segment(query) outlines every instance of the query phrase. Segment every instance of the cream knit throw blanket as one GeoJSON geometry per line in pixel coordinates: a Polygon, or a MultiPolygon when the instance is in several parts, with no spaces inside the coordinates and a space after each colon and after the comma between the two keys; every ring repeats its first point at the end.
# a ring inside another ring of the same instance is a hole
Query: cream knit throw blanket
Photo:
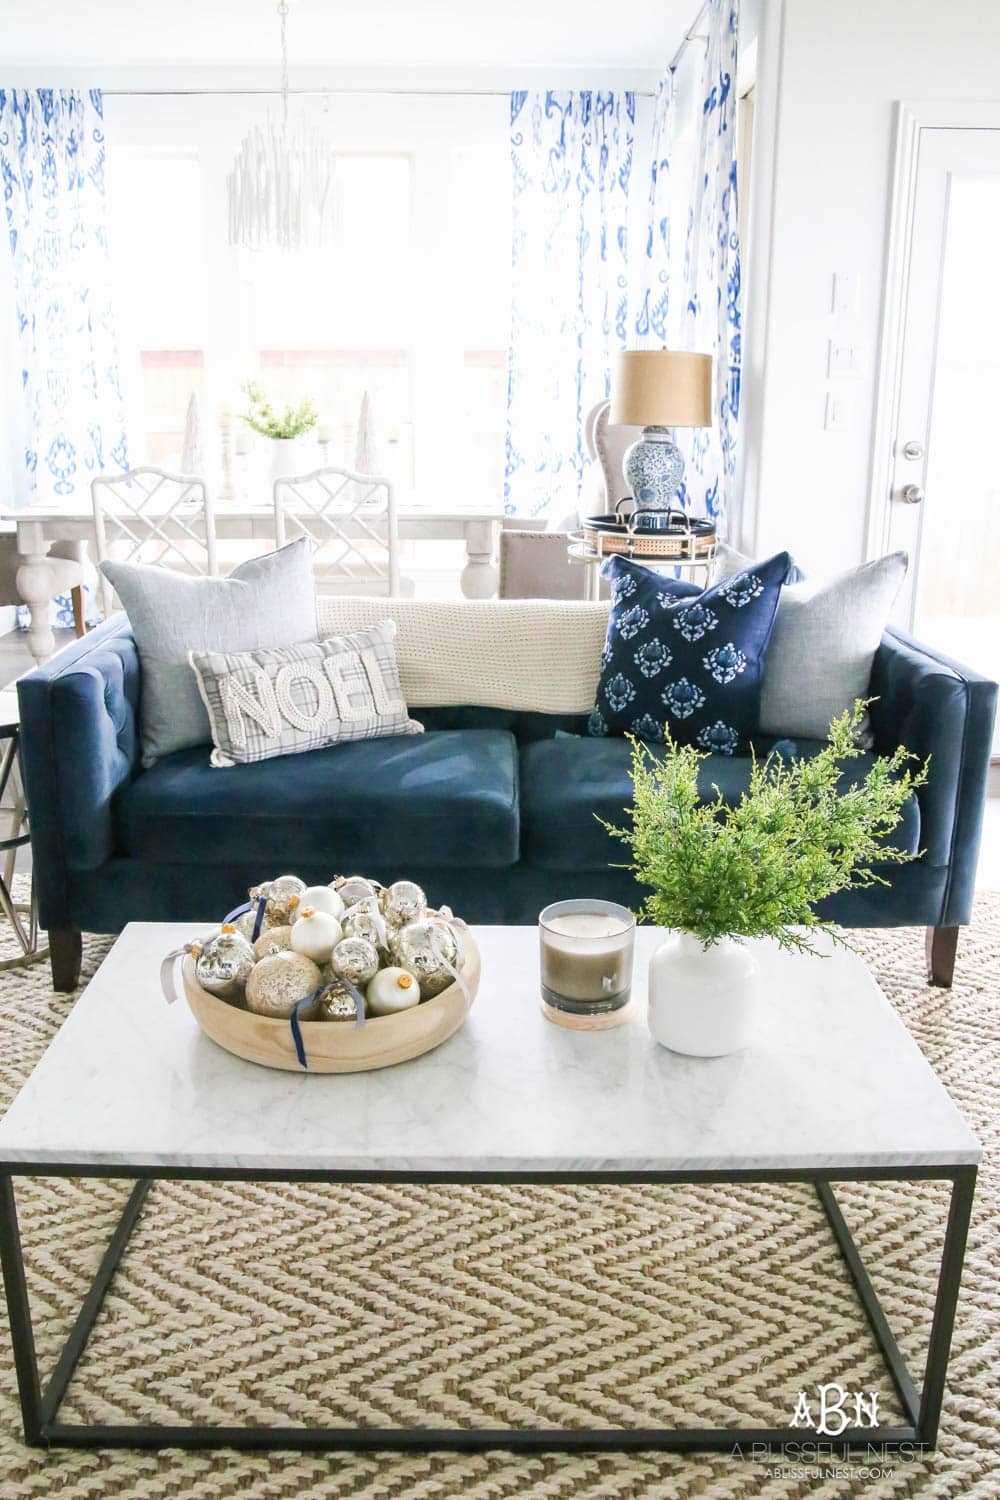
{"type": "Polygon", "coordinates": [[[608,602],[540,600],[454,600],[386,599],[332,595],[317,598],[319,638],[349,633],[390,617],[397,622],[396,649],[402,688],[409,707],[472,705],[557,714],[588,713],[594,705],[609,611],[608,602]]]}

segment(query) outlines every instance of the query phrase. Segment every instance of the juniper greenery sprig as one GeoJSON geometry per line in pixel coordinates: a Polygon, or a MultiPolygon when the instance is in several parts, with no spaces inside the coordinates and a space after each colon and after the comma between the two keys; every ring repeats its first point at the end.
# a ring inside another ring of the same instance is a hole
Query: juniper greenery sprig
{"type": "Polygon", "coordinates": [[[861,699],[831,724],[827,745],[813,757],[786,761],[775,753],[753,763],[748,787],[736,804],[726,805],[717,786],[706,801],[699,796],[699,769],[709,756],[692,747],[675,745],[667,732],[662,754],[632,737],[633,805],[626,810],[631,826],[623,828],[598,820],[632,850],[631,870],[640,884],[653,888],[642,909],[643,920],[692,933],[707,946],[725,936],[741,938],[771,937],[784,949],[814,951],[813,934],[833,927],[816,916],[815,904],[838,891],[887,883],[874,867],[915,857],[885,842],[898,826],[906,799],[927,779],[927,763],[912,766],[914,758],[901,746],[889,756],[877,756],[866,775],[852,783],[844,777],[845,764],[863,753],[856,743],[868,703],[861,699]]]}
{"type": "Polygon", "coordinates": [[[240,419],[260,435],[274,439],[288,439],[297,437],[310,430],[318,421],[318,414],[310,398],[306,398],[296,406],[286,404],[280,412],[274,409],[259,384],[253,381],[247,381],[242,388],[249,402],[248,412],[240,414],[240,419]]]}

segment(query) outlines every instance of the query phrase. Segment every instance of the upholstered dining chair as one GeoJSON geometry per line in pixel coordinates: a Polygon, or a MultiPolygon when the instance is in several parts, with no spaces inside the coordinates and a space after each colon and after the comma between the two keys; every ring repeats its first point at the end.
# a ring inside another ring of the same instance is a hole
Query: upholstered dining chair
{"type": "Polygon", "coordinates": [[[317,589],[331,592],[360,593],[385,592],[390,598],[400,593],[398,524],[393,486],[388,479],[334,467],[324,467],[300,476],[288,476],[274,481],[275,538],[278,546],[305,535],[312,545],[317,589]]]}
{"type": "MultiPolygon", "coordinates": [[[[211,575],[217,574],[216,542],[213,506],[205,481],[201,477],[175,474],[148,465],[117,474],[96,476],[91,483],[98,563],[108,558],[170,566],[184,572],[211,575]]],[[[112,590],[101,574],[102,604],[106,615],[112,609],[112,590]]]]}
{"type": "Polygon", "coordinates": [[[567,550],[572,536],[570,532],[529,529],[532,523],[521,524],[514,518],[506,518],[500,533],[499,566],[499,598],[504,599],[544,598],[568,600],[588,598],[588,568],[571,560],[567,550]]]}
{"type": "Polygon", "coordinates": [[[604,514],[613,510],[617,501],[628,493],[623,474],[623,461],[626,449],[641,436],[642,428],[636,426],[614,425],[609,423],[610,401],[605,400],[592,407],[584,422],[584,437],[592,464],[585,481],[585,501],[590,507],[587,514],[604,514]]]}

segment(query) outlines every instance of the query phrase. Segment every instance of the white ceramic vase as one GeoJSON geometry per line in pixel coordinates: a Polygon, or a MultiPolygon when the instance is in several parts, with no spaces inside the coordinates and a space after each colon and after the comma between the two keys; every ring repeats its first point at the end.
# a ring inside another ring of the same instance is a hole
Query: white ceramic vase
{"type": "Polygon", "coordinates": [[[726,1055],[747,1045],[754,1032],[758,1001],[757,962],[749,948],[730,938],[723,938],[706,948],[697,937],[685,931],[670,934],[652,956],[649,968],[649,1027],[657,1042],[674,1051],[690,1056],[711,1057],[726,1055]]]}
{"type": "Polygon", "coordinates": [[[302,458],[299,438],[271,438],[271,480],[284,479],[302,471],[302,458]]]}

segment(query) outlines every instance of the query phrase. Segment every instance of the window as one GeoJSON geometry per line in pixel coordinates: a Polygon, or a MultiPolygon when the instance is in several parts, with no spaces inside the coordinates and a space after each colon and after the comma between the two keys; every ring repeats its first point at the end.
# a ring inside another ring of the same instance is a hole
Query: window
{"type": "Polygon", "coordinates": [[[458,404],[461,415],[462,463],[472,489],[500,496],[503,491],[507,352],[510,328],[511,269],[511,201],[509,149],[505,145],[494,148],[457,148],[452,152],[451,241],[455,254],[455,315],[462,347],[461,396],[458,404]]]}
{"type": "MultiPolygon", "coordinates": [[[[189,403],[195,396],[202,436],[202,462],[212,479],[219,464],[218,416],[242,410],[241,385],[255,377],[276,403],[311,397],[321,414],[316,446],[303,459],[353,466],[357,458],[362,404],[367,404],[370,463],[394,480],[401,499],[439,508],[498,505],[502,490],[510,288],[510,190],[505,101],[425,100],[393,99],[359,122],[353,135],[363,134],[371,117],[379,126],[372,149],[339,149],[335,164],[336,212],[332,244],[300,252],[234,249],[228,245],[225,207],[230,135],[246,126],[224,112],[252,107],[205,96],[183,115],[166,100],[135,101],[109,124],[109,232],[118,293],[117,311],[133,461],[179,466],[189,403]],[[163,144],[130,144],[129,133],[145,142],[160,135],[163,144]],[[473,125],[464,130],[459,115],[468,106],[473,125]]],[[[238,475],[238,485],[259,501],[265,487],[263,445],[253,439],[262,472],[238,475]]],[[[340,141],[347,133],[331,121],[330,137],[340,141]]]]}
{"type": "Polygon", "coordinates": [[[201,165],[196,152],[122,147],[108,151],[108,229],[115,288],[115,311],[132,462],[142,460],[161,467],[176,468],[180,461],[188,404],[194,395],[200,407],[205,401],[205,352],[210,290],[205,252],[204,187],[201,165]]]}

